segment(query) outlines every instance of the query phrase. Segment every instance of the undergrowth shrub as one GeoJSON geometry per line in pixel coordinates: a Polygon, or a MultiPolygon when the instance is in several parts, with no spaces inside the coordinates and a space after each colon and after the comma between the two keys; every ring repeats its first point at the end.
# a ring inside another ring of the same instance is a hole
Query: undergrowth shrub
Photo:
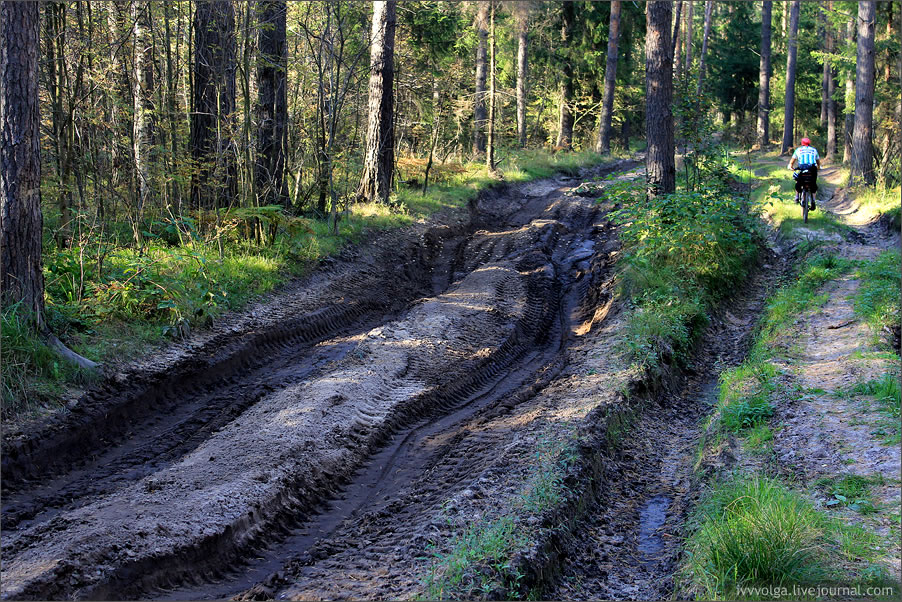
{"type": "Polygon", "coordinates": [[[898,251],[886,251],[872,261],[865,262],[857,273],[862,283],[855,298],[854,305],[855,312],[864,318],[875,331],[879,332],[885,328],[898,334],[900,327],[900,288],[902,284],[902,262],[898,251]]]}
{"type": "Polygon", "coordinates": [[[698,528],[686,544],[687,559],[681,575],[685,588],[697,599],[715,600],[730,599],[749,599],[749,592],[740,592],[740,588],[755,586],[785,586],[813,584],[822,581],[829,574],[824,562],[822,519],[815,509],[800,495],[765,477],[737,478],[716,486],[698,508],[694,520],[698,528]]]}
{"type": "Polygon", "coordinates": [[[639,182],[618,182],[606,187],[606,197],[622,205],[611,217],[620,226],[623,254],[619,263],[622,290],[631,300],[635,307],[629,326],[627,341],[628,350],[635,361],[655,371],[665,363],[683,362],[694,338],[707,323],[707,312],[713,303],[725,297],[747,274],[757,255],[759,244],[759,223],[749,212],[744,198],[731,192],[720,177],[710,180],[708,189],[692,192],[679,192],[647,198],[639,182]]]}

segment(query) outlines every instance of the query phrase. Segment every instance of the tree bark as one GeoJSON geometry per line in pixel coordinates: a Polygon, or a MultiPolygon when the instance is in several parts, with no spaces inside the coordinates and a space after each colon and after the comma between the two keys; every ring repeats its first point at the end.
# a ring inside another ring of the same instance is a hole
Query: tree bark
{"type": "Polygon", "coordinates": [[[477,11],[476,22],[477,35],[478,41],[476,59],[475,91],[474,100],[474,125],[473,146],[472,151],[475,158],[485,152],[485,136],[483,131],[487,117],[487,111],[485,103],[487,74],[487,38],[488,0],[480,0],[477,11]]]}
{"type": "Polygon", "coordinates": [[[368,111],[367,140],[364,155],[364,167],[358,196],[363,199],[388,203],[391,190],[394,167],[394,117],[393,94],[394,70],[394,48],[396,21],[396,4],[395,0],[373,2],[372,41],[371,50],[368,111]]]}
{"type": "Polygon", "coordinates": [[[683,0],[678,0],[676,4],[676,10],[673,23],[674,23],[672,38],[672,43],[671,56],[675,66],[677,64],[675,59],[679,40],[682,10],[683,0]]]}
{"type": "Polygon", "coordinates": [[[528,52],[528,3],[517,3],[517,26],[518,40],[517,73],[516,91],[517,97],[517,122],[518,144],[521,148],[525,148],[527,141],[527,127],[526,118],[527,96],[528,52]]]}
{"type": "MultiPolygon", "coordinates": [[[[843,156],[842,165],[849,165],[851,162],[852,150],[852,141],[854,125],[854,112],[849,109],[855,105],[855,79],[854,74],[846,76],[844,94],[844,120],[843,143],[843,156]]],[[[850,19],[847,24],[846,33],[847,41],[851,43],[855,40],[856,32],[856,24],[854,19],[850,19]]]]}
{"type": "Polygon", "coordinates": [[[688,3],[688,10],[686,15],[685,34],[685,42],[686,46],[685,51],[685,61],[684,70],[687,80],[692,67],[693,59],[693,54],[692,49],[694,25],[694,0],[690,0],[688,3]]]}
{"type": "MultiPolygon", "coordinates": [[[[836,152],[836,101],[834,97],[836,86],[836,77],[835,70],[831,60],[827,73],[827,126],[826,159],[832,161],[836,152]]],[[[831,54],[835,51],[835,36],[832,28],[828,22],[826,30],[826,44],[827,52],[831,54]]],[[[833,1],[829,0],[828,5],[828,11],[832,12],[833,8],[833,1]]]]}
{"type": "Polygon", "coordinates": [[[793,0],[791,5],[790,20],[790,30],[787,45],[788,50],[785,94],[784,127],[781,151],[781,156],[793,149],[793,137],[795,94],[796,68],[798,41],[797,37],[799,22],[800,0],[793,0]]]}
{"type": "Polygon", "coordinates": [[[762,4],[761,52],[759,66],[759,89],[757,135],[759,148],[763,149],[769,145],[770,93],[771,43],[772,5],[772,1],[766,0],[762,4]]]}
{"type": "MultiPolygon", "coordinates": [[[[822,88],[819,125],[822,126],[826,123],[827,115],[828,93],[830,69],[830,63],[826,59],[823,64],[821,88],[822,88]]],[[[829,53],[829,26],[827,22],[823,0],[819,0],[817,17],[818,21],[819,37],[824,40],[824,51],[829,53]]]]}
{"type": "Polygon", "coordinates": [[[4,306],[18,302],[36,330],[43,329],[44,296],[42,268],[42,220],[40,182],[41,174],[40,145],[40,123],[38,87],[39,5],[34,2],[3,1],[0,5],[0,105],[0,204],[0,290],[4,306]]]}
{"type": "Polygon", "coordinates": [[[285,187],[285,129],[287,121],[287,96],[286,83],[287,61],[286,26],[287,6],[285,0],[259,0],[257,6],[259,36],[258,41],[259,53],[257,73],[257,101],[255,109],[257,120],[257,152],[254,175],[258,202],[263,205],[282,205],[290,209],[290,200],[285,187]]]}
{"type": "Polygon", "coordinates": [[[143,239],[139,225],[143,217],[143,212],[151,192],[150,150],[153,142],[153,101],[154,77],[153,42],[151,32],[151,4],[145,0],[136,0],[133,4],[133,20],[135,51],[134,56],[134,80],[133,147],[134,167],[137,180],[133,233],[136,245],[140,245],[143,239]]]}
{"type": "Polygon", "coordinates": [[[619,38],[621,6],[621,0],[612,0],[610,7],[609,31],[606,61],[604,89],[598,143],[595,152],[602,153],[609,153],[612,130],[612,124],[613,104],[615,88],[619,38]]]}
{"type": "Polygon", "coordinates": [[[495,150],[495,112],[496,108],[495,97],[496,90],[495,35],[495,0],[490,0],[489,35],[489,53],[490,57],[489,66],[490,81],[489,102],[487,143],[486,160],[487,168],[490,173],[495,171],[494,148],[495,150]]]}
{"type": "Polygon", "coordinates": [[[195,3],[194,26],[195,37],[191,123],[191,141],[192,157],[196,164],[192,174],[192,205],[197,208],[210,208],[228,206],[237,197],[236,154],[232,138],[234,114],[236,106],[236,71],[235,10],[231,0],[210,0],[195,3]]]}
{"type": "Polygon", "coordinates": [[[708,44],[710,33],[713,4],[713,0],[707,0],[705,6],[705,15],[702,47],[700,54],[700,62],[697,89],[697,93],[701,94],[705,76],[706,64],[705,65],[708,44]]]}
{"type": "Polygon", "coordinates": [[[575,21],[575,8],[573,0],[564,0],[562,8],[561,43],[560,54],[563,58],[560,88],[560,102],[558,134],[555,147],[561,149],[572,150],[572,142],[574,119],[572,111],[572,101],[574,86],[573,82],[572,47],[573,26],[575,21]]]}
{"type": "Polygon", "coordinates": [[[658,0],[647,3],[646,60],[646,134],[648,145],[646,153],[647,193],[651,196],[675,192],[674,136],[673,132],[672,99],[672,64],[670,60],[671,43],[671,17],[670,2],[658,0]]]}
{"type": "MultiPolygon", "coordinates": [[[[673,61],[674,81],[678,82],[682,81],[684,66],[683,51],[685,32],[676,27],[675,28],[676,33],[673,45],[674,47],[674,57],[673,61]]],[[[680,23],[686,20],[686,12],[683,12],[680,18],[680,23]]]]}
{"type": "Polygon", "coordinates": [[[858,4],[857,28],[858,32],[856,70],[855,112],[852,145],[852,159],[850,168],[850,184],[863,183],[867,185],[874,185],[876,180],[873,165],[873,111],[875,80],[875,50],[876,0],[861,0],[858,4]]]}

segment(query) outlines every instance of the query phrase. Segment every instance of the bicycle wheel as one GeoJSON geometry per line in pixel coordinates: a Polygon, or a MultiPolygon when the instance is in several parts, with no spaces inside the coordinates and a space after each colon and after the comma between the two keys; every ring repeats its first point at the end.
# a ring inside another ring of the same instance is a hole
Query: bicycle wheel
{"type": "Polygon", "coordinates": [[[802,194],[802,208],[803,222],[807,224],[810,202],[811,192],[806,189],[802,194]]]}

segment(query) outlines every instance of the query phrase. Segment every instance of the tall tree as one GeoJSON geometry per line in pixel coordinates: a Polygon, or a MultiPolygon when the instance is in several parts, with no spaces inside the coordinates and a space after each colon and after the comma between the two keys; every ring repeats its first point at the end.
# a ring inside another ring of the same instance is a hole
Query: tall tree
{"type": "Polygon", "coordinates": [[[137,183],[135,211],[132,225],[135,242],[140,245],[142,238],[140,224],[150,194],[151,184],[150,150],[153,143],[154,113],[153,101],[154,83],[154,65],[151,8],[151,3],[145,0],[135,0],[132,5],[135,50],[134,55],[134,81],[133,146],[134,166],[137,183]]]}
{"type": "Polygon", "coordinates": [[[873,185],[876,180],[873,165],[873,112],[875,81],[875,50],[876,0],[861,0],[858,4],[857,31],[858,35],[856,65],[856,78],[855,111],[850,172],[850,184],[862,183],[873,185]]]}
{"type": "Polygon", "coordinates": [[[797,59],[800,0],[792,0],[790,16],[787,59],[784,118],[784,129],[781,150],[781,154],[787,154],[793,147],[796,68],[797,59]]]}
{"type": "Polygon", "coordinates": [[[572,59],[574,51],[572,47],[574,43],[573,34],[575,19],[575,5],[573,0],[564,0],[562,5],[561,38],[561,48],[559,52],[563,59],[560,86],[560,104],[558,134],[555,147],[571,150],[572,146],[574,119],[572,108],[572,102],[574,90],[574,72],[572,59]]]}
{"type": "Polygon", "coordinates": [[[495,126],[496,92],[495,31],[495,0],[489,0],[490,4],[489,31],[489,52],[490,58],[489,62],[490,80],[487,141],[486,162],[489,172],[495,172],[495,166],[494,152],[495,148],[495,126]]]}
{"type": "Polygon", "coordinates": [[[396,0],[382,0],[373,3],[373,11],[371,45],[367,137],[364,158],[364,168],[358,196],[371,201],[389,202],[394,166],[394,133],[393,129],[394,113],[394,54],[396,19],[396,0]]]}
{"type": "Polygon", "coordinates": [[[771,44],[772,1],[765,0],[762,5],[761,49],[759,71],[759,88],[757,134],[759,148],[764,148],[769,144],[770,92],[771,44]]]}
{"type": "Polygon", "coordinates": [[[680,30],[683,0],[678,0],[676,3],[676,9],[674,17],[674,23],[672,39],[672,45],[671,56],[674,61],[674,65],[676,65],[675,57],[679,43],[680,30]]]}
{"type": "Polygon", "coordinates": [[[609,29],[602,108],[600,120],[600,128],[596,152],[601,153],[609,153],[612,128],[613,103],[615,87],[620,27],[621,0],[612,0],[610,7],[609,29]]]}
{"type": "Polygon", "coordinates": [[[487,29],[488,11],[489,7],[488,0],[479,0],[475,24],[477,32],[476,74],[474,102],[474,116],[473,155],[477,156],[485,152],[485,138],[484,129],[487,117],[487,111],[485,103],[487,74],[487,40],[488,34],[487,29]]]}
{"type": "Polygon", "coordinates": [[[191,126],[191,143],[192,157],[196,164],[192,174],[191,191],[192,206],[200,208],[226,206],[234,201],[237,194],[236,153],[232,139],[236,101],[235,9],[231,0],[209,0],[196,3],[194,17],[194,54],[191,126]]]}
{"type": "MultiPolygon", "coordinates": [[[[828,93],[830,69],[830,62],[824,59],[822,72],[821,91],[821,101],[819,121],[819,125],[822,126],[826,123],[827,115],[828,93]]],[[[818,37],[824,41],[824,52],[829,54],[829,25],[827,19],[823,0],[818,0],[817,14],[818,30],[818,37]]]]}
{"type": "Polygon", "coordinates": [[[518,51],[517,58],[517,80],[516,84],[517,106],[517,122],[518,144],[521,148],[525,147],[527,142],[526,123],[527,91],[528,55],[529,2],[517,2],[515,6],[517,22],[518,51]]]}
{"type": "Polygon", "coordinates": [[[286,28],[287,6],[285,0],[261,0],[256,3],[259,32],[258,46],[259,50],[257,73],[257,101],[255,109],[257,120],[257,152],[255,168],[255,186],[259,201],[266,205],[284,204],[287,208],[291,203],[285,186],[285,143],[287,119],[287,88],[286,84],[287,58],[286,28]]]}
{"type": "Polygon", "coordinates": [[[675,192],[674,126],[671,106],[673,89],[670,34],[671,36],[671,17],[670,2],[655,0],[647,3],[646,56],[646,135],[647,139],[646,168],[647,191],[649,195],[655,195],[675,192]]]}
{"type": "MultiPolygon", "coordinates": [[[[831,160],[835,157],[836,149],[836,101],[834,97],[836,86],[836,74],[832,61],[827,61],[828,67],[826,71],[827,79],[827,128],[826,159],[831,160]]],[[[832,54],[835,50],[835,36],[832,25],[828,21],[826,27],[826,47],[827,53],[832,54]]],[[[829,0],[827,6],[828,12],[832,14],[833,8],[833,1],[829,0]]]]}
{"type": "Polygon", "coordinates": [[[691,70],[693,61],[693,54],[692,49],[694,25],[694,6],[695,2],[693,0],[689,0],[688,5],[688,9],[686,13],[685,34],[685,72],[687,79],[691,70]]]}
{"type": "Polygon", "coordinates": [[[699,60],[700,59],[697,88],[697,94],[701,93],[704,82],[706,66],[705,64],[708,45],[710,35],[713,0],[707,0],[705,6],[705,13],[703,39],[699,60]]]}
{"type": "Polygon", "coordinates": [[[0,229],[0,291],[4,305],[19,303],[35,329],[43,329],[44,295],[42,268],[42,238],[40,134],[38,83],[39,2],[3,1],[0,6],[0,129],[0,229]]]}
{"type": "MultiPolygon", "coordinates": [[[[851,163],[852,151],[852,142],[854,126],[854,113],[853,109],[855,104],[855,72],[847,72],[844,87],[844,106],[845,104],[843,131],[843,154],[842,165],[848,165],[851,163]]],[[[854,43],[856,35],[856,24],[854,19],[850,19],[847,23],[846,32],[846,39],[847,43],[854,43]]]]}

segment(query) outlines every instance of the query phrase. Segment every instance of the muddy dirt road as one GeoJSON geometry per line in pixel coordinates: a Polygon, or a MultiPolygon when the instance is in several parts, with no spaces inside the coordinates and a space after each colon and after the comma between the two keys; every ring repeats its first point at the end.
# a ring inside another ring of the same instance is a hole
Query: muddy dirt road
{"type": "MultiPolygon", "coordinates": [[[[3,441],[3,598],[218,598],[243,594],[249,597],[382,597],[410,592],[435,513],[456,497],[501,495],[473,490],[472,478],[496,466],[520,436],[515,427],[523,412],[541,412],[534,395],[562,374],[570,338],[597,319],[596,310],[609,296],[611,252],[616,249],[601,209],[590,199],[566,193],[578,181],[561,177],[487,194],[464,216],[385,235],[343,256],[270,301],[113,378],[43,426],[9,436],[3,441]]],[[[594,175],[634,167],[626,161],[594,170],[594,175]]]]}

